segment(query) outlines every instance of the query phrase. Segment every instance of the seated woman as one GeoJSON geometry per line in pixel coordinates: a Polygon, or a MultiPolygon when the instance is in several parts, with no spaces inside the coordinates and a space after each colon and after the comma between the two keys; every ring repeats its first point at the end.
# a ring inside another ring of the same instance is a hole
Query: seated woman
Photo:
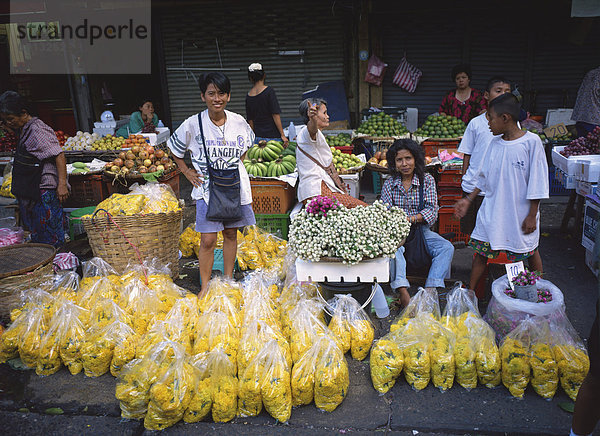
{"type": "Polygon", "coordinates": [[[144,99],[141,103],[138,111],[132,113],[128,124],[126,124],[117,130],[116,136],[124,137],[126,138],[131,134],[138,134],[144,127],[144,126],[151,123],[156,128],[159,124],[158,116],[154,112],[154,106],[152,101],[148,99],[144,99]]]}
{"type": "Polygon", "coordinates": [[[344,186],[333,164],[333,156],[330,148],[321,130],[329,125],[329,117],[327,113],[327,104],[325,100],[309,98],[300,103],[299,111],[306,125],[297,135],[296,162],[299,176],[297,192],[298,200],[305,203],[313,197],[320,195],[331,197],[336,199],[347,207],[353,207],[367,204],[347,194],[344,186]]]}
{"type": "MultiPolygon", "coordinates": [[[[386,180],[382,188],[381,201],[390,205],[402,208],[406,213],[411,224],[425,223],[424,229],[425,244],[432,260],[425,286],[431,288],[444,287],[444,279],[451,265],[454,249],[452,243],[430,229],[437,219],[438,209],[436,186],[433,177],[425,171],[425,161],[423,149],[414,141],[409,139],[402,139],[394,142],[388,151],[386,156],[391,177],[386,180]],[[420,185],[423,185],[423,208],[419,210],[420,198],[420,185]]],[[[408,289],[410,285],[407,279],[405,254],[405,247],[400,247],[396,253],[396,257],[390,261],[390,285],[393,290],[398,290],[401,305],[406,307],[410,300],[408,289]]]]}

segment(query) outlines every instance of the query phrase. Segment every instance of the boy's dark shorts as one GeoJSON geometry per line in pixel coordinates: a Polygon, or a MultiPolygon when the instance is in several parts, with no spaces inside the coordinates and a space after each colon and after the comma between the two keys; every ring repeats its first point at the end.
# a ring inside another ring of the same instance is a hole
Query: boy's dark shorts
{"type": "Polygon", "coordinates": [[[600,343],[599,324],[598,316],[600,300],[596,305],[596,316],[593,324],[591,330],[590,335],[588,341],[588,351],[590,362],[590,372],[594,377],[600,378],[600,343]]]}
{"type": "MultiPolygon", "coordinates": [[[[484,197],[478,195],[473,202],[467,213],[460,221],[460,228],[461,232],[465,234],[470,235],[475,227],[477,214],[481,206],[484,197]]],[[[470,194],[463,191],[463,198],[470,194]]]]}

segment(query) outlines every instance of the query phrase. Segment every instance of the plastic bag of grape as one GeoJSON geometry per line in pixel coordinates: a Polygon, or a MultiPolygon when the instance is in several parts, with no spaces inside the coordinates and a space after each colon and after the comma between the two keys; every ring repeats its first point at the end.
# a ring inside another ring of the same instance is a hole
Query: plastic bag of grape
{"type": "Polygon", "coordinates": [[[351,350],[352,357],[357,360],[363,360],[368,354],[374,339],[374,328],[369,318],[358,302],[350,295],[339,294],[334,296],[327,304],[333,308],[333,315],[329,324],[329,328],[338,340],[341,350],[345,353],[351,350]]]}

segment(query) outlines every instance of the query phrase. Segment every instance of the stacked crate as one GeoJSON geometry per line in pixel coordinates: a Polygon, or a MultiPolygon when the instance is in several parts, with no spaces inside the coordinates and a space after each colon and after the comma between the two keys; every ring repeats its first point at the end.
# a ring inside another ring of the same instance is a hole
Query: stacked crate
{"type": "Polygon", "coordinates": [[[467,242],[470,236],[461,232],[460,227],[460,220],[454,216],[454,205],[462,196],[461,182],[462,180],[462,171],[459,169],[442,169],[439,170],[437,187],[438,197],[438,203],[440,207],[438,214],[438,234],[452,233],[456,236],[449,240],[453,242],[458,242],[460,241],[467,242]]]}

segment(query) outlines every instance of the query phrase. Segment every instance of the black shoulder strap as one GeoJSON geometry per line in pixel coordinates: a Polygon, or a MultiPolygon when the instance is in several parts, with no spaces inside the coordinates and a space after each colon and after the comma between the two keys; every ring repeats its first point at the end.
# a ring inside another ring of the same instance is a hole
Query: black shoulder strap
{"type": "Polygon", "coordinates": [[[422,180],[420,180],[419,191],[419,211],[423,210],[424,208],[424,186],[425,178],[424,176],[422,180]]]}
{"type": "Polygon", "coordinates": [[[201,136],[205,155],[207,166],[210,167],[210,160],[205,143],[205,138],[203,130],[203,125],[202,121],[201,112],[199,112],[198,115],[198,119],[200,131],[201,136]]]}

